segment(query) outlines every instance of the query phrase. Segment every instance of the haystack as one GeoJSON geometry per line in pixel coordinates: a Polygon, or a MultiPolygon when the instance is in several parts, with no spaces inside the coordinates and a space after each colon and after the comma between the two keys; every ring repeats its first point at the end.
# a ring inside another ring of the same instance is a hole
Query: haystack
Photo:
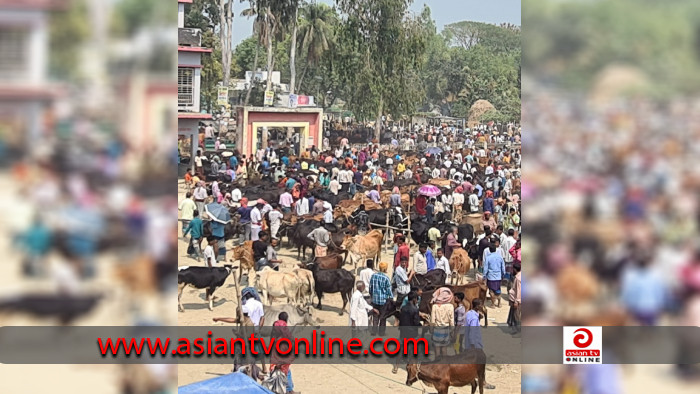
{"type": "Polygon", "coordinates": [[[642,71],[636,67],[618,64],[605,67],[596,77],[590,92],[590,98],[595,105],[605,105],[611,101],[629,94],[641,91],[648,89],[650,85],[648,77],[642,71]]]}
{"type": "Polygon", "coordinates": [[[486,100],[477,100],[471,107],[468,114],[468,121],[469,127],[480,124],[480,120],[483,115],[488,112],[496,109],[491,103],[486,100]]]}

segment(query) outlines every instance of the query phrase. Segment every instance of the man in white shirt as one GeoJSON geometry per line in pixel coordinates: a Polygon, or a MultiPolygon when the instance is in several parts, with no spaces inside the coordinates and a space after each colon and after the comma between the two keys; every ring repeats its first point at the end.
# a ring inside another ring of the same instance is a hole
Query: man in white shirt
{"type": "Polygon", "coordinates": [[[515,232],[512,228],[507,231],[507,236],[501,245],[502,251],[506,265],[513,262],[513,258],[510,253],[510,249],[515,245],[517,241],[514,237],[515,232]]]}
{"type": "Polygon", "coordinates": [[[367,330],[369,323],[368,312],[373,310],[372,306],[368,304],[363,294],[366,289],[365,283],[362,281],[358,281],[350,302],[350,325],[357,330],[367,330]]]}
{"type": "Polygon", "coordinates": [[[301,216],[305,215],[309,213],[309,205],[308,200],[305,196],[301,198],[295,203],[295,207],[297,216],[301,216]]]}
{"type": "Polygon", "coordinates": [[[394,275],[395,282],[397,286],[396,290],[397,294],[397,304],[401,305],[403,300],[408,294],[410,291],[410,283],[415,273],[416,272],[408,269],[408,256],[403,256],[400,261],[400,265],[396,269],[394,275]]]}
{"type": "Polygon", "coordinates": [[[469,198],[470,212],[473,213],[477,213],[479,210],[479,200],[477,196],[477,192],[475,190],[470,194],[469,198]]]}
{"type": "Polygon", "coordinates": [[[363,294],[367,299],[370,295],[368,291],[371,277],[375,272],[373,268],[374,264],[373,258],[366,261],[366,268],[362,269],[359,274],[359,278],[365,283],[365,289],[363,290],[363,294]]]}
{"type": "Polygon", "coordinates": [[[182,201],[179,206],[179,210],[182,212],[181,215],[182,222],[183,236],[184,238],[184,229],[188,226],[190,222],[194,217],[194,210],[197,208],[195,203],[192,198],[192,193],[188,192],[187,191],[185,200],[182,201]]]}
{"type": "Polygon", "coordinates": [[[214,138],[214,129],[211,125],[207,125],[204,130],[205,138],[214,138]]]}
{"type": "Polygon", "coordinates": [[[410,168],[406,168],[406,169],[403,175],[404,175],[404,179],[412,179],[413,175],[413,174],[410,168]]]}
{"type": "Polygon", "coordinates": [[[448,278],[451,274],[451,271],[448,259],[444,256],[442,248],[438,248],[437,251],[437,256],[435,269],[442,269],[446,274],[448,278]]]}
{"type": "Polygon", "coordinates": [[[414,265],[413,270],[418,274],[425,275],[427,272],[427,259],[426,255],[427,247],[425,244],[421,244],[418,251],[414,254],[413,261],[414,265]]]}
{"type": "Polygon", "coordinates": [[[242,197],[242,193],[239,188],[235,188],[231,193],[231,197],[232,199],[235,203],[239,203],[242,197]]]}
{"type": "Polygon", "coordinates": [[[268,216],[270,223],[270,232],[273,239],[277,238],[277,233],[281,225],[284,214],[280,210],[279,205],[275,204],[274,208],[269,212],[268,216]]]}
{"type": "Polygon", "coordinates": [[[198,150],[194,159],[195,163],[195,168],[196,172],[200,177],[201,178],[204,176],[203,163],[202,157],[199,151],[198,150]]]}
{"type": "Polygon", "coordinates": [[[207,242],[208,244],[203,251],[204,259],[208,267],[211,268],[217,265],[217,261],[214,249],[214,245],[217,245],[216,239],[213,237],[208,237],[207,242]]]}
{"type": "Polygon", "coordinates": [[[340,184],[335,176],[330,182],[329,185],[329,190],[332,194],[337,195],[339,190],[340,190],[340,184]]]}
{"type": "Polygon", "coordinates": [[[251,241],[255,241],[259,240],[259,232],[262,231],[262,215],[261,210],[265,204],[263,200],[259,199],[254,207],[251,211],[250,215],[251,219],[251,241]]]}
{"type": "Polygon", "coordinates": [[[346,191],[349,189],[349,186],[352,181],[353,177],[353,175],[352,171],[345,169],[344,169],[339,172],[338,179],[339,184],[340,182],[341,189],[339,190],[346,191]]]}
{"type": "Polygon", "coordinates": [[[323,205],[324,211],[323,216],[323,220],[325,224],[328,224],[333,225],[334,220],[332,210],[332,206],[329,202],[324,202],[323,205]]]}

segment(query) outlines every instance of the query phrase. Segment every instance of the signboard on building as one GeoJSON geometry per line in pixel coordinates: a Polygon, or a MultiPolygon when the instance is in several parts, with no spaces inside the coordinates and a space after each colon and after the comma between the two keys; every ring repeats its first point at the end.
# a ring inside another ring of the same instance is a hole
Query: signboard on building
{"type": "Polygon", "coordinates": [[[268,106],[273,105],[274,97],[274,92],[272,91],[265,91],[264,105],[268,106]]]}
{"type": "Polygon", "coordinates": [[[228,87],[218,87],[218,99],[217,101],[218,105],[224,105],[228,104],[228,87]]]}
{"type": "Polygon", "coordinates": [[[314,100],[314,96],[303,96],[301,95],[297,97],[297,105],[300,106],[315,106],[314,100]]]}
{"type": "Polygon", "coordinates": [[[297,107],[297,103],[299,96],[295,94],[290,94],[289,97],[289,108],[295,108],[297,107]]]}

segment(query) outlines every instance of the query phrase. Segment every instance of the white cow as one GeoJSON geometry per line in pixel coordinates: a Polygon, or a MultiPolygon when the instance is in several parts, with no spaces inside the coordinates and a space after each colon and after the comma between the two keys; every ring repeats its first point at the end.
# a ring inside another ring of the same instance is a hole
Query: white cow
{"type": "Polygon", "coordinates": [[[302,282],[296,274],[292,273],[285,273],[276,271],[269,267],[264,267],[261,271],[257,272],[256,281],[258,288],[262,294],[263,303],[270,305],[275,298],[282,297],[286,297],[289,303],[300,304],[299,296],[302,282]]]}

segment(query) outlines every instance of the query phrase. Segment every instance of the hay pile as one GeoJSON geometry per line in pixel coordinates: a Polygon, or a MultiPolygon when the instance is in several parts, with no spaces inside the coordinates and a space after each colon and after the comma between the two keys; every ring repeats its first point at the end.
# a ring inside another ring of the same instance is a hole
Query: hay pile
{"type": "Polygon", "coordinates": [[[438,178],[433,178],[428,181],[429,184],[442,188],[445,187],[450,187],[452,182],[448,179],[438,178]]]}
{"type": "Polygon", "coordinates": [[[496,109],[491,103],[486,100],[477,100],[471,107],[468,114],[468,121],[470,124],[474,123],[478,124],[481,120],[481,117],[486,113],[492,110],[496,109]]]}
{"type": "Polygon", "coordinates": [[[359,206],[359,205],[364,203],[365,207],[365,210],[369,211],[371,210],[382,209],[382,207],[374,202],[369,198],[365,198],[363,203],[362,199],[363,193],[357,193],[354,200],[344,200],[338,203],[335,209],[334,213],[337,215],[341,215],[345,217],[349,217],[359,206]]]}

